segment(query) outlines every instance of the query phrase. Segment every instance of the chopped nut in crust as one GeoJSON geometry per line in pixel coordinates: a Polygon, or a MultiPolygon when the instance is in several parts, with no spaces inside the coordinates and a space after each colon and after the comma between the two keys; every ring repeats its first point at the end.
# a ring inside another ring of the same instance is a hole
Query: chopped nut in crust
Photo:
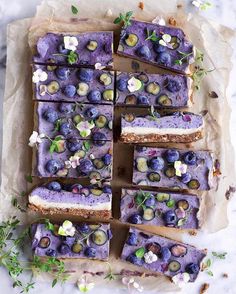
{"type": "Polygon", "coordinates": [[[200,294],[204,294],[207,290],[209,288],[209,284],[208,283],[204,283],[201,287],[200,290],[200,294]]]}

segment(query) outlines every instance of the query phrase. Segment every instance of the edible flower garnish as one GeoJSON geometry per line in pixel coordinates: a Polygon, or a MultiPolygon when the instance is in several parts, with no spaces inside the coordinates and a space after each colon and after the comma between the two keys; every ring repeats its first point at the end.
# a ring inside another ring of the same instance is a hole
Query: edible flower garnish
{"type": "Polygon", "coordinates": [[[145,263],[150,264],[156,261],[157,261],[158,258],[156,254],[155,255],[152,251],[148,251],[148,252],[144,254],[145,263]]]}
{"type": "Polygon", "coordinates": [[[171,49],[173,48],[172,44],[170,43],[171,41],[171,35],[167,34],[163,34],[161,39],[159,40],[159,44],[163,46],[167,47],[171,49]]]}
{"type": "Polygon", "coordinates": [[[75,233],[76,230],[72,223],[73,222],[68,221],[70,220],[65,220],[62,225],[63,226],[60,226],[58,230],[58,234],[62,236],[69,236],[73,237],[75,233]]]}
{"type": "Polygon", "coordinates": [[[166,23],[164,18],[159,16],[155,17],[152,21],[152,23],[157,24],[163,26],[165,26],[166,23]]]}
{"type": "Polygon", "coordinates": [[[193,5],[199,9],[201,10],[205,10],[211,7],[212,5],[210,2],[206,1],[198,0],[194,0],[193,2],[192,0],[192,5],[193,5]]]}
{"type": "Polygon", "coordinates": [[[76,127],[80,133],[80,136],[84,138],[89,136],[91,133],[91,128],[92,130],[95,126],[92,120],[91,122],[86,121],[83,121],[79,122],[76,126],[76,127]]]}
{"type": "Polygon", "coordinates": [[[79,289],[80,292],[85,293],[86,293],[93,289],[95,285],[95,283],[90,280],[88,275],[82,275],[80,279],[78,280],[77,285],[79,289]]]}
{"type": "Polygon", "coordinates": [[[41,81],[42,81],[42,82],[47,80],[48,76],[48,74],[46,72],[41,69],[37,69],[37,70],[33,72],[33,74],[32,79],[33,83],[37,83],[41,81]]]}
{"type": "Polygon", "coordinates": [[[186,214],[184,209],[181,207],[180,207],[176,209],[175,212],[176,216],[180,219],[181,219],[185,218],[186,214]]]}
{"type": "Polygon", "coordinates": [[[142,86],[142,82],[138,79],[134,78],[136,77],[131,77],[128,81],[128,86],[127,86],[129,91],[132,92],[138,91],[142,86]]]}
{"type": "Polygon", "coordinates": [[[126,286],[129,292],[132,292],[130,291],[135,290],[139,292],[142,292],[144,288],[138,283],[133,279],[135,278],[123,277],[122,279],[122,283],[126,286]]]}
{"type": "Polygon", "coordinates": [[[42,139],[46,137],[45,134],[41,133],[43,134],[38,134],[38,132],[34,131],[33,132],[30,137],[29,140],[28,146],[33,147],[38,145],[36,144],[38,144],[42,143],[42,139]]]}
{"type": "Polygon", "coordinates": [[[65,166],[67,169],[71,168],[71,167],[75,169],[78,165],[79,167],[80,161],[80,157],[75,153],[74,155],[69,158],[69,160],[65,161],[65,166]]]}
{"type": "Polygon", "coordinates": [[[96,63],[95,65],[95,69],[101,70],[105,68],[105,66],[102,66],[101,63],[96,63]]]}
{"type": "Polygon", "coordinates": [[[182,163],[181,161],[175,161],[174,163],[175,173],[177,176],[181,176],[181,175],[186,173],[187,169],[187,165],[182,163]]]}
{"type": "Polygon", "coordinates": [[[180,273],[172,277],[172,280],[174,283],[175,284],[181,288],[187,283],[188,283],[190,279],[190,275],[188,273],[184,272],[185,273],[180,273]]]}
{"type": "Polygon", "coordinates": [[[76,37],[72,36],[73,37],[69,36],[64,36],[64,45],[65,49],[71,50],[72,51],[76,51],[76,47],[78,46],[78,41],[76,37]]]}

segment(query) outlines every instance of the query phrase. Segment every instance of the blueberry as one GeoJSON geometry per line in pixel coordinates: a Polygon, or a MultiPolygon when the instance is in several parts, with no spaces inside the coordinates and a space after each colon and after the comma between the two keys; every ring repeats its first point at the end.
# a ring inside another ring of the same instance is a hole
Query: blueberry
{"type": "Polygon", "coordinates": [[[168,149],[170,150],[167,150],[165,154],[166,158],[166,160],[170,163],[174,163],[174,162],[179,160],[179,153],[178,151],[173,149],[168,149]]]}
{"type": "Polygon", "coordinates": [[[68,114],[74,112],[74,108],[75,109],[73,104],[64,103],[60,103],[59,106],[59,110],[61,113],[68,114]]]}
{"type": "Polygon", "coordinates": [[[159,63],[164,65],[167,66],[171,64],[171,57],[169,53],[163,52],[159,54],[157,58],[157,60],[159,63]]]}
{"type": "Polygon", "coordinates": [[[159,44],[160,43],[155,42],[153,45],[153,48],[156,53],[161,53],[166,51],[166,47],[159,44]]]}
{"type": "Polygon", "coordinates": [[[63,90],[64,94],[68,97],[71,98],[76,94],[76,87],[73,85],[66,85],[64,89],[63,90]]]}
{"type": "Polygon", "coordinates": [[[71,140],[67,140],[67,147],[70,152],[75,152],[81,149],[81,142],[80,142],[76,139],[69,139],[71,140]]]}
{"type": "Polygon", "coordinates": [[[58,113],[54,110],[49,108],[50,109],[46,109],[48,110],[44,111],[43,115],[43,118],[47,121],[51,123],[55,123],[58,119],[58,113]]]}
{"type": "Polygon", "coordinates": [[[151,52],[149,48],[147,47],[149,46],[143,45],[139,47],[136,52],[139,57],[146,59],[150,59],[151,57],[151,52]]]}
{"type": "Polygon", "coordinates": [[[137,234],[133,233],[129,233],[129,235],[126,242],[127,244],[133,246],[137,245],[138,241],[138,239],[137,234]]]}
{"type": "Polygon", "coordinates": [[[69,52],[69,50],[65,48],[63,43],[59,45],[58,48],[59,53],[67,55],[69,52]]]}
{"type": "Polygon", "coordinates": [[[162,157],[159,156],[151,158],[149,162],[149,166],[152,170],[156,171],[161,170],[164,168],[164,161],[162,157]]]}
{"type": "Polygon", "coordinates": [[[91,171],[93,170],[93,162],[92,164],[91,160],[87,159],[82,159],[81,161],[80,159],[80,164],[77,168],[78,171],[84,173],[82,174],[86,174],[86,175],[91,171]]]}
{"type": "Polygon", "coordinates": [[[168,80],[167,88],[170,92],[174,93],[180,91],[181,87],[181,85],[178,81],[174,80],[168,80]]]}
{"type": "Polygon", "coordinates": [[[128,261],[135,265],[142,266],[144,262],[143,259],[138,258],[135,254],[132,254],[127,257],[127,261],[128,261]]]}
{"type": "Polygon", "coordinates": [[[173,210],[170,210],[166,211],[163,215],[163,219],[166,224],[167,225],[171,225],[169,226],[175,225],[175,224],[177,220],[177,218],[175,212],[173,210]]]}
{"type": "Polygon", "coordinates": [[[90,108],[86,109],[85,114],[88,118],[92,120],[96,118],[98,115],[98,109],[95,107],[88,107],[90,108]]]}
{"type": "Polygon", "coordinates": [[[160,253],[160,255],[163,261],[166,262],[170,259],[171,255],[171,252],[168,247],[162,247],[160,253]]]}
{"type": "Polygon", "coordinates": [[[139,95],[141,96],[138,96],[137,100],[137,104],[141,104],[148,105],[150,104],[148,99],[149,98],[143,95],[139,95]]]}
{"type": "Polygon", "coordinates": [[[197,161],[197,157],[195,153],[192,151],[188,151],[190,152],[185,153],[183,157],[185,163],[189,165],[195,165],[197,161]]]}
{"type": "Polygon", "coordinates": [[[191,263],[187,265],[185,269],[187,273],[192,274],[196,274],[198,273],[200,269],[198,264],[192,263],[191,263]]]}
{"type": "Polygon", "coordinates": [[[64,124],[63,122],[60,126],[60,130],[59,130],[62,135],[66,137],[67,136],[71,134],[72,130],[70,124],[71,123],[66,122],[64,124]]]}
{"type": "Polygon", "coordinates": [[[148,207],[154,206],[156,201],[155,202],[155,198],[154,195],[150,195],[150,197],[146,200],[144,204],[148,207]]]}
{"type": "Polygon", "coordinates": [[[181,181],[185,184],[186,184],[190,181],[192,177],[190,173],[186,172],[188,173],[183,174],[181,177],[181,181]]]}
{"type": "Polygon", "coordinates": [[[60,253],[64,255],[65,254],[67,254],[71,251],[69,245],[68,245],[64,243],[63,243],[59,246],[58,250],[60,253]]]}
{"type": "Polygon", "coordinates": [[[92,258],[94,258],[96,255],[96,249],[91,247],[87,247],[85,250],[85,253],[84,251],[85,256],[92,258]]]}
{"type": "Polygon", "coordinates": [[[80,81],[85,82],[86,82],[86,83],[91,81],[93,78],[93,70],[84,68],[82,68],[78,70],[77,75],[80,81]]]}
{"type": "Polygon", "coordinates": [[[101,101],[101,92],[97,90],[93,90],[89,92],[88,96],[88,100],[92,103],[97,103],[101,101]]]}
{"type": "Polygon", "coordinates": [[[80,190],[84,187],[80,184],[73,184],[71,187],[71,192],[74,193],[80,193],[80,190]]]}
{"type": "Polygon", "coordinates": [[[50,174],[54,174],[58,172],[60,168],[61,169],[62,167],[60,161],[54,159],[50,159],[46,164],[45,169],[46,167],[46,169],[50,174]]]}
{"type": "Polygon", "coordinates": [[[106,193],[111,194],[112,192],[112,190],[110,186],[104,186],[103,189],[103,193],[106,193]]]}
{"type": "Polygon", "coordinates": [[[56,250],[52,249],[48,249],[45,253],[46,255],[52,257],[56,257],[57,253],[56,254],[56,250]]]}
{"type": "Polygon", "coordinates": [[[129,222],[133,224],[142,224],[142,217],[138,214],[134,214],[129,217],[129,222]]]}
{"type": "Polygon", "coordinates": [[[62,68],[61,67],[57,68],[55,72],[57,77],[59,78],[57,79],[63,80],[63,81],[68,79],[70,71],[66,68],[62,68]]]}
{"type": "Polygon", "coordinates": [[[55,181],[48,183],[47,186],[48,189],[54,191],[60,192],[62,187],[61,188],[61,184],[58,182],[55,181]]]}
{"type": "Polygon", "coordinates": [[[72,191],[72,185],[70,184],[63,184],[63,190],[70,192],[72,191]]]}
{"type": "Polygon", "coordinates": [[[90,231],[90,226],[89,228],[88,224],[84,223],[79,224],[77,225],[77,229],[82,233],[84,234],[88,234],[90,231]]]}
{"type": "Polygon", "coordinates": [[[102,159],[104,163],[104,164],[108,166],[111,162],[112,158],[111,154],[107,154],[109,153],[105,154],[102,158],[102,159]]]}
{"type": "Polygon", "coordinates": [[[125,91],[127,88],[127,80],[126,79],[122,79],[122,78],[118,80],[117,83],[117,89],[120,91],[125,91]]]}
{"type": "Polygon", "coordinates": [[[105,134],[104,134],[100,132],[97,132],[93,134],[93,141],[94,145],[99,146],[103,146],[106,142],[106,138],[105,134]]]}

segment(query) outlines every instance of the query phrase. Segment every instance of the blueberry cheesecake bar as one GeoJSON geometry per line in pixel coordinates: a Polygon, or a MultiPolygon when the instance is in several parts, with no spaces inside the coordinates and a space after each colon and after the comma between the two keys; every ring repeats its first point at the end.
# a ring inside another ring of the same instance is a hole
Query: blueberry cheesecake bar
{"type": "Polygon", "coordinates": [[[164,108],[178,108],[187,107],[191,105],[192,93],[192,81],[189,77],[182,75],[158,74],[137,73],[133,73],[117,72],[116,93],[116,105],[137,106],[144,106],[142,107],[152,106],[164,108]]]}
{"type": "Polygon", "coordinates": [[[72,215],[76,215],[84,218],[88,218],[92,217],[99,218],[106,220],[110,219],[112,215],[111,208],[112,196],[112,192],[111,187],[107,185],[101,188],[92,185],[87,187],[85,187],[79,184],[67,184],[63,185],[56,181],[53,181],[45,185],[34,188],[29,195],[29,203],[28,205],[31,210],[45,214],[55,214],[68,213],[72,215]]]}
{"type": "Polygon", "coordinates": [[[199,250],[193,246],[157,235],[153,235],[139,230],[135,228],[130,228],[128,235],[121,254],[121,259],[137,266],[142,267],[168,277],[176,284],[183,282],[194,282],[197,278],[201,268],[202,261],[206,255],[206,250],[199,250]]]}
{"type": "Polygon", "coordinates": [[[113,64],[113,60],[112,56],[113,50],[113,32],[83,32],[85,33],[74,34],[48,33],[38,39],[35,50],[33,58],[33,63],[46,64],[66,65],[81,66],[88,66],[93,67],[97,65],[111,68],[113,64]]]}
{"type": "Polygon", "coordinates": [[[182,229],[199,229],[198,213],[200,204],[199,198],[195,195],[176,193],[178,192],[162,192],[128,189],[122,189],[122,192],[120,206],[120,221],[124,223],[138,224],[142,224],[154,226],[161,226],[172,227],[182,229]]]}
{"type": "Polygon", "coordinates": [[[108,104],[113,104],[114,96],[114,72],[108,71],[85,68],[74,68],[50,65],[33,65],[33,74],[32,78],[34,94],[33,98],[37,100],[54,101],[61,101],[85,103],[108,104]]]}
{"type": "Polygon", "coordinates": [[[52,138],[59,135],[63,136],[64,138],[68,138],[77,137],[81,139],[91,139],[98,132],[102,134],[105,140],[112,140],[112,131],[113,109],[113,105],[94,105],[90,104],[82,105],[75,103],[68,103],[62,102],[58,103],[52,102],[37,102],[35,105],[35,125],[38,130],[38,133],[42,133],[47,135],[48,137],[52,138]]]}
{"type": "Polygon", "coordinates": [[[62,136],[58,136],[53,139],[44,138],[37,148],[34,148],[33,159],[33,176],[46,177],[56,177],[79,178],[83,178],[85,177],[99,181],[103,179],[112,179],[112,142],[103,140],[103,137],[101,133],[96,133],[96,137],[94,136],[92,141],[81,140],[77,138],[73,138],[65,140],[62,136]]]}
{"type": "Polygon", "coordinates": [[[121,121],[121,140],[126,143],[158,142],[165,142],[184,143],[193,142],[201,139],[203,135],[203,129],[204,125],[202,116],[193,113],[185,112],[178,112],[172,113],[162,116],[157,112],[153,112],[149,115],[143,116],[136,116],[133,114],[126,114],[122,116],[121,121]]]}
{"type": "Polygon", "coordinates": [[[35,256],[42,257],[55,257],[59,259],[95,259],[105,261],[109,259],[110,241],[112,235],[109,224],[105,224],[101,223],[97,224],[83,223],[78,223],[74,224],[67,220],[65,220],[61,225],[57,224],[54,224],[52,229],[49,229],[44,223],[33,224],[31,228],[32,248],[35,256]]]}
{"type": "Polygon", "coordinates": [[[133,180],[133,184],[137,185],[161,187],[165,188],[180,189],[209,190],[213,187],[213,160],[211,152],[199,150],[198,151],[163,148],[157,148],[136,146],[134,152],[133,180]]]}
{"type": "Polygon", "coordinates": [[[190,65],[193,60],[193,44],[187,40],[184,33],[180,28],[164,26],[156,24],[134,20],[130,20],[130,25],[122,29],[117,53],[120,55],[132,58],[174,71],[184,74],[190,74],[190,65]]]}

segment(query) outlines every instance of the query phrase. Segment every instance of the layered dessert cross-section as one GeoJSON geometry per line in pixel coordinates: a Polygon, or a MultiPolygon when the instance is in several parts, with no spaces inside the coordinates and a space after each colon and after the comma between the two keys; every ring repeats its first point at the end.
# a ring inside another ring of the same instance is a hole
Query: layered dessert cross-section
{"type": "Polygon", "coordinates": [[[143,116],[136,116],[133,114],[127,114],[122,116],[121,123],[121,140],[126,143],[132,143],[155,142],[165,142],[184,143],[193,142],[201,139],[203,135],[203,130],[204,124],[202,116],[193,113],[177,112],[161,116],[157,112],[153,112],[151,115],[143,116]]]}
{"type": "Polygon", "coordinates": [[[201,265],[202,261],[206,255],[206,250],[199,250],[193,246],[157,235],[153,235],[139,230],[135,228],[130,228],[129,233],[123,248],[121,256],[122,260],[129,262],[135,265],[166,276],[172,279],[173,282],[177,284],[184,280],[186,282],[194,282],[200,272],[201,265]]]}
{"type": "Polygon", "coordinates": [[[38,39],[36,46],[36,51],[33,57],[33,63],[46,64],[66,65],[81,66],[94,66],[98,64],[105,67],[112,67],[113,63],[112,55],[113,51],[113,32],[102,32],[87,32],[75,34],[48,33],[38,39]]]}
{"type": "Polygon", "coordinates": [[[34,94],[34,99],[48,101],[60,101],[99,104],[113,104],[114,96],[114,72],[108,71],[85,68],[75,68],[59,66],[45,65],[33,65],[33,74],[32,78],[34,94]]]}
{"type": "Polygon", "coordinates": [[[143,224],[153,226],[164,226],[182,229],[198,229],[199,227],[198,213],[200,204],[199,198],[195,195],[176,193],[178,192],[161,192],[142,190],[126,189],[122,189],[122,192],[120,206],[120,221],[124,223],[139,224],[143,224]]]}
{"type": "Polygon", "coordinates": [[[95,186],[83,187],[81,184],[63,185],[58,182],[54,181],[45,185],[34,188],[29,195],[29,205],[28,205],[31,210],[39,212],[45,214],[55,214],[68,213],[71,215],[76,215],[85,218],[91,218],[89,217],[100,218],[106,220],[110,219],[112,215],[111,209],[112,197],[112,192],[111,187],[107,185],[101,188],[95,186]]]}
{"type": "Polygon", "coordinates": [[[116,105],[135,106],[144,106],[142,107],[152,106],[164,108],[178,108],[187,107],[191,105],[192,90],[192,81],[189,77],[182,75],[160,74],[134,73],[117,72],[116,105]]]}
{"type": "Polygon", "coordinates": [[[180,189],[205,190],[210,190],[213,185],[213,162],[212,153],[208,151],[197,150],[187,150],[177,149],[159,148],[136,146],[134,151],[133,174],[133,184],[137,185],[161,187],[165,188],[180,189]]]}
{"type": "Polygon", "coordinates": [[[107,261],[109,257],[110,243],[112,236],[109,224],[98,223],[100,224],[81,223],[73,224],[67,220],[60,225],[54,223],[53,230],[49,230],[46,225],[41,223],[33,224],[31,228],[32,244],[32,249],[35,255],[41,257],[55,257],[59,259],[94,259],[107,261]]]}
{"type": "Polygon", "coordinates": [[[174,27],[164,26],[156,24],[134,20],[130,20],[130,25],[122,29],[117,53],[120,55],[132,58],[174,71],[184,74],[190,74],[190,64],[192,63],[194,55],[192,43],[186,39],[185,35],[182,29],[174,27]]]}

